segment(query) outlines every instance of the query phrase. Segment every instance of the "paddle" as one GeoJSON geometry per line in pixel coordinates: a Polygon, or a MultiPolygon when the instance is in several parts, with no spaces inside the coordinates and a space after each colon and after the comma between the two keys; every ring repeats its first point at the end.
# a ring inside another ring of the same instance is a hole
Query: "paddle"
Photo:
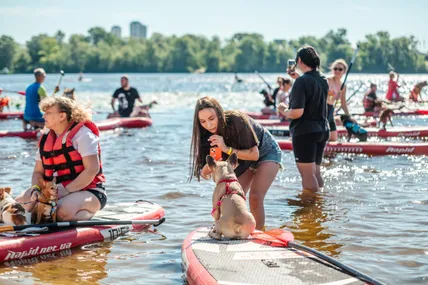
{"type": "Polygon", "coordinates": [[[270,85],[260,74],[256,69],[255,72],[261,79],[268,87],[270,90],[274,90],[273,89],[270,85]]]}
{"type": "Polygon", "coordinates": [[[71,227],[84,227],[95,226],[118,225],[151,225],[158,226],[164,222],[166,218],[162,218],[158,220],[115,220],[117,221],[111,220],[97,220],[81,221],[59,222],[43,224],[33,224],[14,226],[7,225],[3,226],[0,226],[0,232],[17,231],[29,228],[45,228],[51,229],[71,227]]]}
{"type": "MultiPolygon", "coordinates": [[[[365,85],[363,81],[358,88],[346,101],[348,103],[352,97],[356,95],[359,90],[360,90],[363,85],[365,85]]],[[[340,109],[341,108],[337,109],[340,110],[340,109]]]]}
{"type": "MultiPolygon", "coordinates": [[[[63,70],[60,70],[60,77],[57,85],[58,89],[60,85],[63,77],[65,74],[63,70]]],[[[53,94],[53,95],[56,94],[55,90],[53,94]]]]}
{"type": "Polygon", "coordinates": [[[1,92],[12,93],[16,93],[24,96],[26,95],[25,91],[17,91],[5,90],[1,88],[0,89],[0,94],[1,92]]]}
{"type": "MultiPolygon", "coordinates": [[[[341,93],[345,85],[349,74],[352,68],[353,64],[355,60],[359,49],[359,45],[357,45],[357,48],[355,50],[352,58],[347,71],[345,77],[345,78],[342,84],[339,92],[341,93]]],[[[336,111],[337,113],[340,109],[341,111],[341,107],[336,111]]],[[[335,105],[336,107],[336,105],[338,101],[336,101],[335,105]]]]}
{"type": "MultiPolygon", "coordinates": [[[[356,277],[365,282],[375,285],[381,285],[384,284],[362,273],[357,270],[334,259],[326,255],[311,248],[298,244],[294,242],[294,238],[292,234],[279,229],[275,229],[264,232],[264,233],[273,238],[279,241],[284,244],[284,246],[296,249],[313,255],[331,264],[356,277]]],[[[258,234],[256,238],[259,238],[258,234]]]]}

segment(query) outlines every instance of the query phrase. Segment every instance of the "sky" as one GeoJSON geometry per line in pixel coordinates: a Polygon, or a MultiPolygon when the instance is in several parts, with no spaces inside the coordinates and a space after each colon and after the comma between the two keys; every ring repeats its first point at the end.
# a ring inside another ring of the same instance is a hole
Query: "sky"
{"type": "Polygon", "coordinates": [[[129,22],[138,21],[148,26],[148,36],[155,32],[167,35],[199,34],[209,37],[216,35],[224,40],[239,32],[253,32],[262,34],[266,40],[281,39],[294,39],[304,35],[323,36],[331,29],[346,28],[348,32],[348,38],[353,45],[364,39],[365,35],[379,31],[387,31],[394,37],[414,35],[421,43],[419,47],[421,51],[428,51],[428,38],[426,14],[428,10],[428,0],[347,0],[343,1],[315,0],[292,1],[288,0],[217,0],[213,1],[197,0],[124,0],[120,1],[102,0],[38,0],[0,0],[0,35],[10,35],[18,42],[23,44],[33,36],[42,33],[53,35],[57,30],[61,30],[67,35],[76,33],[85,34],[90,27],[99,26],[109,31],[113,25],[119,25],[122,29],[122,36],[129,36],[129,22]]]}

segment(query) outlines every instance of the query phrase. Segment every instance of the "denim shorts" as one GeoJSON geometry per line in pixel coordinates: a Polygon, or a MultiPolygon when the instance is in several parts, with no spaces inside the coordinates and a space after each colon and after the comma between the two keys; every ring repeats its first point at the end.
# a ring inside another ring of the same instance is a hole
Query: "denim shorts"
{"type": "Polygon", "coordinates": [[[282,167],[281,163],[282,157],[282,152],[278,144],[273,136],[266,130],[263,136],[263,140],[262,141],[260,146],[259,144],[259,159],[250,165],[250,169],[255,170],[256,170],[259,165],[264,162],[274,162],[280,165],[281,169],[282,167]]]}

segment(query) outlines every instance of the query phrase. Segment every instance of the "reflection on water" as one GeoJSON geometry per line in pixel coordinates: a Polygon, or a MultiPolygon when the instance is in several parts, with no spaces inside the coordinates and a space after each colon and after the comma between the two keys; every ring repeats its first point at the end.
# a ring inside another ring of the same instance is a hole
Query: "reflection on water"
{"type": "MultiPolygon", "coordinates": [[[[208,181],[187,183],[190,141],[193,110],[197,98],[208,95],[216,97],[226,109],[245,109],[256,111],[261,108],[262,98],[256,91],[264,87],[257,75],[244,75],[245,85],[233,85],[233,74],[192,75],[174,74],[161,75],[145,74],[132,74],[130,83],[142,93],[144,103],[156,99],[160,103],[152,110],[153,126],[145,130],[114,131],[101,133],[101,140],[109,203],[134,201],[140,199],[150,200],[165,207],[167,221],[154,231],[134,233],[117,241],[85,250],[72,251],[72,255],[41,262],[0,268],[0,284],[124,284],[182,284],[182,279],[180,246],[184,238],[198,226],[213,224],[210,214],[213,183],[208,181]]],[[[322,168],[325,184],[323,191],[313,195],[301,192],[301,181],[291,152],[283,152],[284,171],[280,172],[267,194],[265,202],[266,223],[269,228],[284,227],[292,231],[297,242],[315,248],[389,284],[428,284],[428,207],[428,158],[400,156],[378,157],[339,155],[326,160],[322,168]]],[[[0,138],[0,185],[11,185],[15,195],[30,186],[37,142],[15,138],[0,138]]],[[[110,96],[118,86],[120,74],[91,74],[92,83],[66,83],[66,87],[75,87],[78,100],[90,103],[99,112],[93,116],[95,121],[103,119],[110,110],[110,96]]],[[[22,91],[33,80],[32,75],[0,76],[0,88],[22,91]]],[[[348,87],[351,93],[361,82],[373,81],[378,83],[381,97],[388,78],[380,75],[351,75],[348,87]]],[[[428,117],[394,118],[394,125],[428,125],[428,117]]],[[[20,120],[0,121],[0,130],[18,130],[21,126],[20,120]]],[[[354,97],[352,111],[361,112],[362,91],[354,97]]],[[[418,75],[402,76],[408,82],[420,81],[424,77],[418,75]]],[[[47,89],[51,91],[56,83],[53,76],[48,76],[47,89]]],[[[266,79],[273,84],[279,74],[267,74],[266,79]]],[[[13,100],[22,101],[21,97],[14,96],[13,100]]]]}

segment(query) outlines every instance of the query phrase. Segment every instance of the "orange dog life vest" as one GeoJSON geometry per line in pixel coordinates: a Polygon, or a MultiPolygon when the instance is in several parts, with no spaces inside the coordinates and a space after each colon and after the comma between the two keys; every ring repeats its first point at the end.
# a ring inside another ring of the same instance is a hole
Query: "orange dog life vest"
{"type": "MultiPolygon", "coordinates": [[[[73,181],[84,169],[82,158],[72,144],[72,139],[80,129],[84,126],[88,128],[97,136],[99,136],[99,131],[96,125],[91,121],[78,123],[74,122],[70,124],[70,127],[61,135],[57,137],[54,131],[51,130],[41,136],[39,143],[39,148],[42,162],[44,169],[44,179],[48,181],[52,181],[54,177],[53,173],[57,172],[56,181],[58,183],[62,183],[64,187],[73,181]]],[[[82,190],[91,189],[99,187],[106,181],[102,171],[101,154],[101,150],[98,144],[98,153],[100,165],[100,172],[94,177],[93,181],[82,190]]]]}

